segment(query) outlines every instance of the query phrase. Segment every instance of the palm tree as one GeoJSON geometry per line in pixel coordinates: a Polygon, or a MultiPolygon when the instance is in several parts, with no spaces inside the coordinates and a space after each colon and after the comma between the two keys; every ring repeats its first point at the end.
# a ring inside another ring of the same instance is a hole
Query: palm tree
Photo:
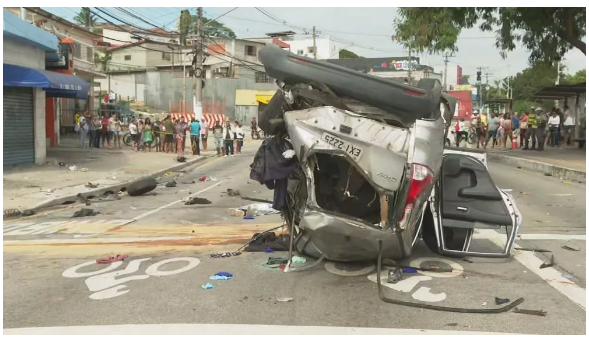
{"type": "Polygon", "coordinates": [[[108,69],[108,64],[112,59],[112,52],[106,51],[104,55],[102,56],[101,56],[97,53],[95,53],[95,59],[94,57],[95,65],[97,66],[101,66],[101,70],[106,73],[108,69]]]}
{"type": "Polygon", "coordinates": [[[178,29],[180,37],[180,41],[181,45],[186,46],[186,41],[189,34],[189,33],[193,31],[192,26],[192,18],[188,10],[183,10],[180,17],[179,22],[179,29],[178,29]]]}
{"type": "Polygon", "coordinates": [[[85,25],[85,27],[89,29],[96,24],[96,17],[90,12],[89,8],[85,7],[83,7],[79,13],[74,17],[74,21],[75,21],[81,24],[85,25]]]}

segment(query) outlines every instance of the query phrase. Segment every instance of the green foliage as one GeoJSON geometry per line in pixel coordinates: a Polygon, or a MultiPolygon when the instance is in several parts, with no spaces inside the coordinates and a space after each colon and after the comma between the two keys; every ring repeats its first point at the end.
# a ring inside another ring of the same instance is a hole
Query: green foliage
{"type": "Polygon", "coordinates": [[[183,10],[180,17],[178,31],[179,31],[179,35],[180,43],[184,46],[186,46],[186,41],[189,34],[193,29],[192,20],[192,18],[188,10],[183,10]]]}
{"type": "Polygon", "coordinates": [[[569,74],[566,75],[562,84],[575,84],[582,83],[586,82],[586,71],[585,69],[579,71],[573,75],[569,74]]]}
{"type": "Polygon", "coordinates": [[[396,30],[395,38],[407,48],[419,52],[442,53],[450,53],[458,51],[457,40],[462,30],[471,28],[477,25],[483,31],[494,31],[496,35],[496,45],[502,56],[506,58],[506,52],[514,50],[518,41],[530,52],[529,60],[531,64],[545,62],[550,64],[561,59],[568,50],[576,48],[586,54],[586,44],[582,40],[586,33],[586,9],[582,7],[546,7],[542,8],[526,7],[442,7],[426,8],[400,7],[398,11],[399,17],[394,23],[396,30]]]}
{"type": "MultiPolygon", "coordinates": [[[[203,17],[204,32],[204,36],[215,37],[236,38],[236,34],[234,33],[232,29],[217,21],[214,21],[208,18],[203,17]]],[[[195,24],[197,21],[197,16],[191,15],[191,20],[189,24],[189,29],[188,33],[195,33],[195,24]]]]}
{"type": "Polygon", "coordinates": [[[74,17],[74,21],[78,23],[82,24],[87,28],[89,28],[95,25],[97,21],[95,15],[93,15],[87,7],[83,7],[79,13],[74,17]]]}
{"type": "Polygon", "coordinates": [[[107,51],[103,56],[101,56],[97,53],[94,54],[94,62],[96,66],[100,66],[103,72],[107,72],[108,70],[108,64],[112,59],[112,52],[107,51]]]}
{"type": "Polygon", "coordinates": [[[353,59],[364,58],[358,55],[353,52],[346,49],[341,49],[339,53],[339,58],[342,59],[353,59]]]}

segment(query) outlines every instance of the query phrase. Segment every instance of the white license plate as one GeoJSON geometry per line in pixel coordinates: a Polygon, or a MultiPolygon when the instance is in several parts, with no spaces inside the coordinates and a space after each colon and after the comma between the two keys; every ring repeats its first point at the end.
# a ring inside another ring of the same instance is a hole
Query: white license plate
{"type": "Polygon", "coordinates": [[[324,133],[322,138],[324,142],[336,149],[343,151],[350,156],[355,160],[359,160],[364,150],[360,147],[344,140],[340,138],[327,133],[324,133]]]}

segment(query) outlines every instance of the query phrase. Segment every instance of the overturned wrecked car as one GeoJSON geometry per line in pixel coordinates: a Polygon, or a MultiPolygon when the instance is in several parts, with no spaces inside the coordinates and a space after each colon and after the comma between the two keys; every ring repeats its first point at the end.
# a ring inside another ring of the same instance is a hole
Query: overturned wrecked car
{"type": "Polygon", "coordinates": [[[290,53],[275,46],[267,46],[260,51],[259,57],[268,75],[276,80],[279,89],[259,117],[259,126],[270,138],[265,139],[251,166],[251,177],[274,190],[274,208],[282,212],[291,232],[291,249],[316,258],[343,262],[370,261],[385,258],[397,260],[409,257],[420,238],[436,253],[452,256],[506,257],[510,255],[522,218],[509,191],[500,189],[494,183],[486,167],[486,154],[477,150],[443,148],[456,101],[442,92],[440,81],[424,78],[414,87],[290,53]],[[476,251],[471,245],[475,229],[499,229],[507,235],[505,247],[499,252],[476,251]]]}

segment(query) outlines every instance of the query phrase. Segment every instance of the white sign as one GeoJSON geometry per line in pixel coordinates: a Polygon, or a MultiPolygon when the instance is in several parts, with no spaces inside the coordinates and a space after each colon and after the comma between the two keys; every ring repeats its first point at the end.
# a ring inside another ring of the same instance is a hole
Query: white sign
{"type": "Polygon", "coordinates": [[[79,278],[88,277],[85,281],[87,287],[92,293],[89,298],[97,300],[107,299],[117,297],[125,294],[130,291],[124,283],[132,281],[148,279],[151,276],[168,276],[188,271],[199,265],[200,261],[198,258],[188,257],[179,257],[165,260],[152,264],[145,270],[145,274],[133,275],[129,275],[137,272],[142,262],[151,260],[151,258],[145,258],[133,260],[129,262],[125,269],[116,271],[123,263],[123,261],[117,261],[108,265],[103,269],[91,272],[79,272],[79,269],[96,264],[96,261],[88,261],[69,268],[62,273],[62,276],[68,278],[79,278]],[[188,263],[186,266],[173,270],[168,270],[164,271],[160,270],[163,265],[180,261],[184,261],[188,263]],[[124,275],[130,276],[120,278],[124,275]]]}
{"type": "MultiPolygon", "coordinates": [[[[409,265],[410,267],[419,268],[422,263],[427,262],[438,262],[446,264],[452,267],[453,271],[448,273],[430,272],[417,270],[417,274],[411,274],[403,273],[404,279],[394,284],[385,282],[388,277],[388,271],[385,267],[381,272],[381,285],[404,293],[412,292],[420,282],[430,281],[434,278],[450,278],[458,276],[462,274],[464,270],[462,266],[454,261],[438,258],[427,257],[425,258],[419,258],[411,261],[409,265]]],[[[412,298],[419,301],[428,302],[439,302],[444,300],[447,296],[445,292],[436,293],[432,293],[430,287],[421,286],[412,294],[412,298]]],[[[368,276],[369,280],[376,283],[377,281],[377,274],[375,273],[368,276]]]]}
{"type": "Polygon", "coordinates": [[[124,225],[133,221],[129,219],[99,220],[89,219],[91,220],[78,220],[52,221],[39,223],[31,222],[25,222],[6,224],[3,227],[3,235],[6,236],[32,235],[47,234],[54,234],[58,232],[66,230],[74,226],[89,224],[94,225],[108,225],[117,226],[124,225]]]}

